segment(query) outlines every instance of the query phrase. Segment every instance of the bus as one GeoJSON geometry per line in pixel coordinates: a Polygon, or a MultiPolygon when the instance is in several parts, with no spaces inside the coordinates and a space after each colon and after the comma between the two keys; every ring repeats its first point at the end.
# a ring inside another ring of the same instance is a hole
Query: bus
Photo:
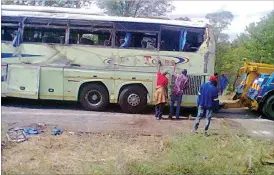
{"type": "Polygon", "coordinates": [[[122,17],[93,14],[87,10],[49,7],[2,5],[1,46],[1,73],[2,97],[13,97],[33,99],[50,100],[79,101],[85,110],[102,111],[111,103],[118,103],[124,112],[131,113],[138,113],[144,110],[147,105],[152,105],[156,81],[157,64],[159,59],[163,64],[162,70],[171,71],[175,64],[177,72],[187,68],[190,85],[186,91],[181,105],[187,107],[195,107],[197,95],[200,85],[206,81],[214,73],[215,55],[215,43],[211,27],[207,23],[151,18],[144,18],[122,17]]]}

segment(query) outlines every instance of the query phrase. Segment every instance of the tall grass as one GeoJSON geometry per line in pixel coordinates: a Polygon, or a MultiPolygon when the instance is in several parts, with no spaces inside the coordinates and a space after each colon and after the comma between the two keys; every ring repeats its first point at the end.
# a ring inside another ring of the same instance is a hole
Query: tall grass
{"type": "Polygon", "coordinates": [[[264,159],[268,157],[274,159],[274,149],[273,142],[267,142],[254,139],[244,136],[240,136],[229,133],[219,135],[213,135],[209,137],[199,134],[198,135],[182,134],[177,138],[173,138],[165,142],[165,151],[161,154],[152,158],[150,161],[142,162],[135,161],[129,162],[125,168],[127,173],[132,174],[263,174],[261,175],[270,174],[274,174],[274,166],[264,165],[264,159]],[[269,156],[272,152],[273,157],[269,156]]]}
{"type": "Polygon", "coordinates": [[[188,133],[167,137],[144,136],[100,135],[89,135],[85,136],[69,135],[64,134],[58,137],[48,135],[32,137],[28,141],[18,144],[6,145],[2,152],[2,173],[5,174],[71,174],[170,174],[260,174],[265,175],[270,174],[274,174],[274,166],[268,165],[271,160],[274,162],[274,146],[273,141],[265,141],[259,140],[242,135],[235,133],[224,128],[220,134],[213,134],[206,138],[203,134],[192,135],[188,133]]]}

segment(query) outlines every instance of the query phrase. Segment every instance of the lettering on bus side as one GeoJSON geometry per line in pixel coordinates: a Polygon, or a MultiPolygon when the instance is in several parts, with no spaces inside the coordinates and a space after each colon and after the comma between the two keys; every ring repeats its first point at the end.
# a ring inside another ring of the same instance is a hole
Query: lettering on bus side
{"type": "MultiPolygon", "coordinates": [[[[160,58],[159,59],[163,62],[161,63],[165,66],[174,66],[176,64],[184,64],[190,61],[188,60],[190,59],[182,57],[168,56],[160,56],[160,58]]],[[[150,56],[144,56],[145,62],[145,64],[150,65],[156,65],[157,63],[157,58],[150,56]]]]}
{"type": "MultiPolygon", "coordinates": [[[[135,55],[137,56],[121,57],[119,58],[120,62],[118,63],[115,62],[114,64],[116,64],[122,66],[129,66],[130,62],[132,59],[136,59],[138,63],[135,65],[133,66],[156,66],[157,62],[158,59],[160,59],[161,60],[163,65],[166,66],[173,66],[176,64],[184,64],[189,62],[189,58],[184,57],[168,56],[161,56],[158,58],[158,56],[151,56],[147,55],[143,56],[139,56],[135,55]]],[[[113,63],[113,59],[109,58],[109,59],[104,60],[104,63],[108,65],[109,64],[113,63]]]]}

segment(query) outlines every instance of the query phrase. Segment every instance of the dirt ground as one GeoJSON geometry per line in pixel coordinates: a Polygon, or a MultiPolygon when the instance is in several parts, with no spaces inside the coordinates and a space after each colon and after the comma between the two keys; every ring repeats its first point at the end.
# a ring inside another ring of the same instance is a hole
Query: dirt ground
{"type": "MultiPolygon", "coordinates": [[[[183,132],[189,132],[193,125],[193,121],[196,115],[196,110],[190,109],[182,109],[180,120],[172,120],[164,119],[159,121],[154,119],[153,112],[153,108],[149,109],[143,114],[128,114],[122,113],[119,106],[113,105],[108,108],[106,112],[98,112],[84,111],[79,104],[71,103],[67,103],[52,101],[39,102],[30,100],[17,100],[12,99],[2,104],[2,125],[9,127],[25,127],[33,124],[42,123],[52,127],[55,126],[67,131],[76,132],[84,132],[103,133],[114,132],[137,133],[160,135],[165,135],[183,132]]],[[[216,114],[214,114],[210,129],[212,131],[220,132],[220,124],[224,122],[228,125],[228,127],[235,130],[240,129],[245,129],[247,133],[272,139],[274,138],[274,121],[264,119],[263,120],[259,114],[252,113],[245,109],[231,109],[227,110],[223,110],[216,114]]],[[[200,126],[203,127],[204,121],[202,119],[200,126]]],[[[164,117],[167,117],[168,111],[166,111],[164,117]]]]}
{"type": "MultiPolygon", "coordinates": [[[[122,168],[124,164],[130,160],[138,160],[145,161],[162,152],[163,149],[168,146],[167,138],[174,137],[179,133],[190,133],[196,113],[194,109],[182,109],[180,120],[155,120],[153,113],[153,109],[149,109],[143,114],[128,114],[122,113],[119,107],[115,105],[110,106],[106,112],[92,112],[82,110],[79,104],[47,101],[17,100],[13,99],[2,103],[2,172],[17,174],[22,172],[26,173],[43,174],[43,172],[66,174],[98,174],[104,167],[108,167],[108,173],[112,173],[111,165],[115,167],[115,172],[123,174],[122,168]],[[38,124],[42,125],[44,132],[35,136],[30,136],[27,141],[20,143],[11,143],[6,140],[5,133],[9,128],[22,127],[38,127],[38,124]],[[65,131],[61,136],[51,136],[51,130],[56,127],[65,131]],[[114,162],[114,164],[109,165],[110,162],[114,162]]],[[[263,119],[257,114],[251,113],[246,109],[223,110],[214,115],[210,129],[210,134],[218,134],[224,132],[240,132],[270,141],[274,140],[274,121],[263,119]]],[[[204,121],[201,121],[200,130],[202,132],[204,121]]],[[[167,110],[164,117],[169,113],[167,110]]]]}

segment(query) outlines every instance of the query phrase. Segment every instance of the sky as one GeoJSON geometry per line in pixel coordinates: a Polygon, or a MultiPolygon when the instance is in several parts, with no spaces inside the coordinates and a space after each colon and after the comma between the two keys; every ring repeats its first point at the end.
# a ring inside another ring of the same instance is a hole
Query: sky
{"type": "MultiPolygon", "coordinates": [[[[225,32],[229,34],[231,40],[235,39],[239,33],[244,32],[246,26],[253,22],[259,22],[261,18],[265,16],[272,10],[274,10],[274,0],[262,1],[256,0],[258,1],[238,1],[234,0],[230,1],[188,1],[182,0],[184,1],[174,1],[172,2],[175,7],[175,10],[167,15],[172,18],[181,17],[185,17],[186,16],[192,19],[193,21],[200,20],[206,21],[205,16],[208,13],[224,10],[230,11],[234,15],[234,19],[229,27],[225,32]]],[[[100,11],[98,7],[93,6],[89,7],[96,12],[100,11]]]]}
{"type": "Polygon", "coordinates": [[[244,31],[246,26],[253,22],[259,22],[261,18],[265,16],[272,10],[274,10],[274,0],[270,1],[174,1],[173,3],[176,8],[173,12],[168,15],[172,17],[176,16],[187,16],[194,20],[203,20],[205,15],[208,13],[224,10],[230,11],[234,15],[234,19],[229,27],[225,32],[229,34],[231,39],[235,39],[237,35],[244,31]]]}

